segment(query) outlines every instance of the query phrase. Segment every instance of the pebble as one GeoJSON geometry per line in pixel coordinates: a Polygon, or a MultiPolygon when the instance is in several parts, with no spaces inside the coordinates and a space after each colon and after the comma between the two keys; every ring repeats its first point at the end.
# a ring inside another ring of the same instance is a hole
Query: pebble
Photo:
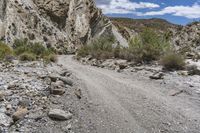
{"type": "Polygon", "coordinates": [[[66,112],[63,110],[57,109],[53,109],[49,111],[48,116],[53,119],[60,120],[68,120],[72,118],[72,114],[70,112],[66,112]]]}
{"type": "Polygon", "coordinates": [[[63,95],[65,92],[65,88],[64,88],[60,86],[55,83],[51,83],[50,89],[50,93],[56,95],[63,95]]]}
{"type": "Polygon", "coordinates": [[[73,81],[69,79],[64,77],[62,77],[58,78],[66,84],[70,86],[73,86],[73,81]]]}
{"type": "Polygon", "coordinates": [[[17,121],[24,118],[25,116],[28,112],[27,108],[18,108],[18,110],[14,113],[12,117],[13,119],[13,121],[17,121]]]}
{"type": "Polygon", "coordinates": [[[4,94],[1,90],[0,93],[0,101],[4,101],[4,94]]]}
{"type": "Polygon", "coordinates": [[[11,122],[12,124],[12,119],[4,113],[0,112],[0,125],[6,126],[6,127],[10,126],[11,122]]]}
{"type": "Polygon", "coordinates": [[[157,73],[156,73],[151,76],[149,76],[150,79],[154,79],[157,80],[165,78],[164,77],[164,73],[160,72],[159,72],[157,73]]]}

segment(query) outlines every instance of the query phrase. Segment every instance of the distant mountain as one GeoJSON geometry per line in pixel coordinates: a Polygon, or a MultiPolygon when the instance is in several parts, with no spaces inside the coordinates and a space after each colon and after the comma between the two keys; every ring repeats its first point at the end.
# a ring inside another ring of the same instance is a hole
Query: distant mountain
{"type": "Polygon", "coordinates": [[[127,37],[128,37],[128,31],[133,31],[137,33],[143,32],[142,31],[146,28],[150,28],[159,33],[164,33],[170,29],[177,29],[181,27],[183,27],[182,26],[174,24],[171,23],[166,20],[162,19],[155,18],[149,19],[139,19],[123,18],[113,18],[111,17],[110,19],[115,26],[118,27],[118,30],[127,37]]]}

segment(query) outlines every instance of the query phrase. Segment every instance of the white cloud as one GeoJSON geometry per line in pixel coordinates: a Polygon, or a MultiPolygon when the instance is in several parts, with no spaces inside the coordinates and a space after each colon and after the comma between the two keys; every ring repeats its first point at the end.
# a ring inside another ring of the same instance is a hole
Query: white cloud
{"type": "Polygon", "coordinates": [[[143,9],[147,8],[149,9],[161,7],[157,4],[156,4],[148,2],[142,2],[136,3],[138,2],[132,2],[129,0],[108,0],[104,1],[100,0],[97,0],[97,3],[98,7],[102,9],[105,14],[120,14],[135,13],[135,10],[138,9],[143,9]]]}
{"type": "Polygon", "coordinates": [[[137,13],[138,16],[152,16],[161,15],[170,14],[174,16],[178,16],[185,17],[191,19],[193,19],[200,18],[200,4],[198,3],[193,4],[195,5],[189,6],[172,6],[166,7],[163,9],[159,11],[154,11],[143,13],[137,13]]]}

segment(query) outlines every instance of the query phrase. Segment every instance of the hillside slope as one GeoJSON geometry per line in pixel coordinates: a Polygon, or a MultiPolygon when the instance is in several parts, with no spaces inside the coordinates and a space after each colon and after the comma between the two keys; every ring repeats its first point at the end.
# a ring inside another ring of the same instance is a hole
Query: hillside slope
{"type": "Polygon", "coordinates": [[[142,32],[145,28],[150,28],[155,31],[159,33],[164,33],[170,29],[177,29],[182,26],[178,25],[176,25],[169,22],[163,19],[154,18],[150,19],[139,19],[123,18],[112,18],[112,17],[110,18],[112,22],[118,29],[120,33],[121,33],[128,38],[129,37],[130,37],[131,32],[135,32],[138,33],[142,32]]]}
{"type": "Polygon", "coordinates": [[[64,0],[60,1],[44,0],[0,0],[0,39],[10,44],[17,38],[28,38],[29,40],[43,42],[48,46],[52,46],[61,51],[67,47],[73,48],[77,45],[84,44],[88,42],[92,38],[103,35],[113,35],[113,27],[109,19],[105,17],[102,13],[96,6],[93,0],[64,0]]]}
{"type": "Polygon", "coordinates": [[[175,32],[172,39],[172,43],[175,45],[176,49],[183,53],[188,53],[193,55],[198,54],[200,54],[200,22],[195,22],[190,24],[189,24],[183,27],[182,29],[175,32]]]}

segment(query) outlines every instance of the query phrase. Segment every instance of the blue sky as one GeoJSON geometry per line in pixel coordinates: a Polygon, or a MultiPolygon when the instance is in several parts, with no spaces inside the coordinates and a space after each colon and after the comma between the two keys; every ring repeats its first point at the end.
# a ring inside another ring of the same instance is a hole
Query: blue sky
{"type": "Polygon", "coordinates": [[[166,19],[169,21],[173,23],[180,24],[184,25],[191,22],[195,20],[200,20],[200,0],[96,0],[97,6],[102,9],[103,13],[107,15],[108,16],[119,17],[140,18],[161,18],[166,19]]]}

